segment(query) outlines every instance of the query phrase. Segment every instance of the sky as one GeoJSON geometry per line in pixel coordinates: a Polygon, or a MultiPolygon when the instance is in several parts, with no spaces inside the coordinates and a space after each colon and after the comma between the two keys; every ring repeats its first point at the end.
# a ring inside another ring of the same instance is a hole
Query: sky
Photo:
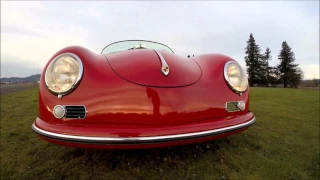
{"type": "Polygon", "coordinates": [[[213,53],[218,53],[227,55],[238,61],[241,65],[245,66],[244,60],[246,43],[251,32],[263,53],[268,46],[272,53],[272,60],[269,64],[273,66],[279,63],[278,57],[282,42],[286,41],[295,53],[296,62],[303,71],[305,79],[319,78],[319,1],[240,1],[236,2],[230,1],[221,2],[217,1],[176,1],[172,2],[162,1],[121,1],[117,2],[107,1],[98,1],[94,2],[84,1],[49,1],[45,2],[29,1],[17,2],[1,1],[1,77],[12,76],[24,77],[42,72],[43,68],[50,58],[59,50],[67,46],[76,45],[85,47],[99,54],[105,46],[116,41],[132,39],[141,39],[155,41],[168,45],[177,55],[186,56],[190,54],[199,55],[213,53]]]}

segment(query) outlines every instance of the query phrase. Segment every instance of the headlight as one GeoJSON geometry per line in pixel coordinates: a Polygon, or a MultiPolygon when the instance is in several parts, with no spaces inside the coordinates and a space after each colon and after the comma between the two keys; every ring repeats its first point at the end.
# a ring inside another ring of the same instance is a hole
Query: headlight
{"type": "Polygon", "coordinates": [[[248,85],[248,80],[247,78],[244,70],[237,62],[233,61],[230,61],[226,63],[224,67],[224,76],[227,83],[230,87],[231,89],[237,93],[241,93],[245,91],[247,89],[248,85]]]}
{"type": "Polygon", "coordinates": [[[79,57],[74,54],[70,53],[63,53],[54,58],[48,66],[45,73],[45,82],[49,90],[54,93],[63,95],[68,93],[72,91],[75,86],[77,85],[81,78],[83,73],[83,66],[81,61],[79,57]]]}

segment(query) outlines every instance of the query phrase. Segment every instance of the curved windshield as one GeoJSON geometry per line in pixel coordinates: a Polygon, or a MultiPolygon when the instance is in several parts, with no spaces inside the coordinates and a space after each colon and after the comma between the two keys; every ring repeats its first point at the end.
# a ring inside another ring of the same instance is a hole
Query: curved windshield
{"type": "Polygon", "coordinates": [[[155,42],[142,40],[128,40],[126,41],[121,41],[113,43],[107,46],[103,49],[102,54],[108,54],[123,51],[137,49],[152,49],[166,51],[173,53],[174,53],[169,47],[163,44],[155,42]]]}

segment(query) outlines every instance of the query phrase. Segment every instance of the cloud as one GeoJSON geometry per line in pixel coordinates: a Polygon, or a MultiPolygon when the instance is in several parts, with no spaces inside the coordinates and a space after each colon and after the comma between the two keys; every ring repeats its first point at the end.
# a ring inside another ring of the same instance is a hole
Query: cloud
{"type": "Polygon", "coordinates": [[[70,45],[81,45],[99,54],[107,44],[117,41],[128,39],[144,39],[161,42],[168,45],[179,55],[186,56],[190,54],[222,53],[230,56],[244,65],[244,48],[251,32],[263,51],[268,47],[271,49],[273,58],[270,65],[278,64],[277,56],[280,50],[282,41],[286,40],[296,55],[296,63],[300,64],[302,69],[307,73],[307,67],[315,67],[310,70],[316,74],[319,67],[319,8],[319,2],[279,2],[256,1],[224,2],[211,1],[201,2],[183,1],[167,2],[162,1],[150,2],[141,1],[133,2],[106,2],[102,1],[94,2],[80,1],[76,3],[72,2],[50,1],[46,2],[1,2],[1,57],[2,62],[10,61],[21,64],[30,64],[37,68],[42,68],[48,59],[58,50],[70,45]],[[16,57],[23,62],[2,57],[16,57]]]}
{"type": "Polygon", "coordinates": [[[301,65],[299,66],[302,70],[304,74],[304,79],[308,79],[319,78],[320,73],[319,70],[319,64],[314,64],[312,65],[301,65]]]}
{"type": "Polygon", "coordinates": [[[38,32],[26,29],[23,29],[18,27],[3,25],[5,26],[1,26],[1,33],[7,34],[5,33],[16,35],[32,36],[39,37],[43,37],[43,34],[38,32]]]}
{"type": "Polygon", "coordinates": [[[14,56],[10,56],[2,55],[1,53],[1,77],[26,77],[35,74],[41,73],[43,68],[40,68],[40,66],[35,66],[27,59],[20,59],[20,57],[14,56]]]}

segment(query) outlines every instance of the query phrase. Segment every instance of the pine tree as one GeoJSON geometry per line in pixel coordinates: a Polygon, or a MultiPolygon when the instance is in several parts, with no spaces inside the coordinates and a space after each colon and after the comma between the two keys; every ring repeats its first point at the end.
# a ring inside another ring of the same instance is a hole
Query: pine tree
{"type": "Polygon", "coordinates": [[[303,80],[304,75],[302,70],[300,69],[302,68],[296,67],[294,70],[293,76],[292,77],[289,83],[294,87],[297,88],[298,86],[299,85],[300,85],[302,78],[303,80]]]}
{"type": "Polygon", "coordinates": [[[273,67],[269,67],[269,60],[270,62],[272,58],[270,49],[267,47],[265,52],[263,56],[263,63],[262,68],[263,72],[261,73],[265,76],[264,77],[263,79],[265,84],[269,84],[270,82],[270,71],[272,68],[273,67]]]}
{"type": "Polygon", "coordinates": [[[269,67],[269,80],[268,78],[269,82],[269,83],[274,84],[272,85],[279,84],[280,74],[279,70],[277,66],[273,67],[269,67]]]}
{"type": "Polygon", "coordinates": [[[249,77],[249,85],[252,86],[255,84],[260,84],[263,77],[261,69],[262,69],[262,61],[263,57],[260,52],[261,51],[260,47],[256,43],[252,33],[251,33],[247,42],[247,47],[245,48],[246,52],[245,60],[247,68],[247,72],[249,77]]]}
{"type": "Polygon", "coordinates": [[[280,64],[278,65],[278,69],[280,73],[280,81],[283,82],[284,86],[284,88],[287,88],[289,84],[293,85],[295,81],[300,78],[297,78],[297,71],[296,67],[299,65],[295,64],[294,63],[295,59],[295,55],[291,48],[287,43],[286,41],[283,41],[282,46],[282,48],[278,57],[279,61],[280,59],[280,64]]]}

